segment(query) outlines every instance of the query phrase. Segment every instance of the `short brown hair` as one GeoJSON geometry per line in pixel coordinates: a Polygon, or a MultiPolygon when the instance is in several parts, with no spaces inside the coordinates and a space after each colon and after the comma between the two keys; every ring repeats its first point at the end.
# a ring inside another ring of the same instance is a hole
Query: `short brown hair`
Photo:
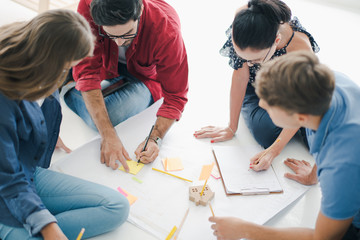
{"type": "Polygon", "coordinates": [[[276,106],[281,108],[290,113],[298,113],[316,115],[324,115],[329,108],[335,84],[335,78],[333,72],[326,66],[320,63],[317,57],[313,53],[306,51],[297,51],[282,56],[263,65],[257,76],[256,83],[256,94],[270,106],[276,106]]]}
{"type": "Polygon", "coordinates": [[[69,10],[53,10],[42,13],[28,22],[19,22],[0,27],[0,91],[7,97],[14,100],[26,100],[33,101],[51,94],[64,80],[71,62],[82,59],[92,53],[94,46],[94,37],[86,20],[79,14],[69,10]]]}

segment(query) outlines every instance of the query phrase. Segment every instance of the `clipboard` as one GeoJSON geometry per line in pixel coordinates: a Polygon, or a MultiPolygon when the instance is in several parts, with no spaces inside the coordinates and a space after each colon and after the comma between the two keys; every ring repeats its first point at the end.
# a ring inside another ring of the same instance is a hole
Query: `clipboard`
{"type": "MultiPolygon", "coordinates": [[[[248,185],[244,184],[241,188],[241,183],[238,188],[234,191],[233,188],[229,189],[228,182],[226,182],[226,178],[232,177],[226,175],[224,179],[224,174],[228,174],[222,167],[221,161],[226,161],[223,152],[230,151],[241,152],[241,147],[237,146],[215,146],[212,150],[217,167],[218,167],[222,183],[226,196],[239,195],[245,195],[243,196],[252,195],[262,195],[279,193],[283,193],[283,190],[274,171],[272,167],[265,171],[260,172],[256,172],[250,169],[250,173],[247,169],[243,170],[249,173],[245,173],[250,174],[255,176],[258,175],[260,176],[259,180],[263,180],[264,184],[258,182],[255,184],[248,185]],[[271,184],[267,183],[270,178],[271,184]]],[[[250,149],[246,155],[250,155],[252,156],[257,153],[256,149],[252,154],[250,149]]],[[[250,158],[246,157],[241,160],[246,161],[247,166],[250,158]]],[[[238,158],[240,162],[240,157],[238,157],[238,158]]]]}

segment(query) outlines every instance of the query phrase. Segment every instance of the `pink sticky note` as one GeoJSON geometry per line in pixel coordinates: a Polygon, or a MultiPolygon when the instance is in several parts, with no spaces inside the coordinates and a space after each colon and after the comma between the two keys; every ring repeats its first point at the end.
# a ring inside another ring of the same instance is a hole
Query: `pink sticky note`
{"type": "Polygon", "coordinates": [[[117,190],[126,197],[129,195],[122,189],[120,188],[122,187],[118,187],[117,190]]]}

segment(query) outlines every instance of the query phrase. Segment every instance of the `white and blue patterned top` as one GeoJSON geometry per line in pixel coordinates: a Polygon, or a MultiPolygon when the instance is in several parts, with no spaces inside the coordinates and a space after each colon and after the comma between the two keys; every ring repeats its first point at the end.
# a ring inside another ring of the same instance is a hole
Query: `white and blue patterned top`
{"type": "MultiPolygon", "coordinates": [[[[229,64],[233,69],[237,70],[243,66],[246,61],[237,55],[234,49],[232,41],[232,24],[225,33],[228,39],[221,49],[220,48],[220,53],[222,56],[229,57],[229,64]]],[[[320,49],[318,45],[311,34],[301,25],[297,17],[294,17],[289,23],[293,30],[294,31],[292,36],[288,42],[283,48],[276,50],[271,59],[286,54],[287,52],[286,48],[290,43],[294,35],[295,31],[303,33],[307,35],[311,44],[312,49],[316,54],[320,49]]],[[[260,69],[260,64],[255,64],[249,67],[250,76],[249,79],[249,83],[254,83],[257,71],[260,69]]]]}

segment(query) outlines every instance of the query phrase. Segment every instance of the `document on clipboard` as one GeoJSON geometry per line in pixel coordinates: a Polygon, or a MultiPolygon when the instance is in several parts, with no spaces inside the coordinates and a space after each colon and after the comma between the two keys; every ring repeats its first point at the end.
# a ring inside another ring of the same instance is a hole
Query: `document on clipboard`
{"type": "Polygon", "coordinates": [[[267,170],[258,172],[249,169],[249,159],[262,150],[260,146],[254,145],[249,145],[245,146],[213,146],[213,152],[221,177],[226,195],[235,195],[239,194],[244,195],[270,194],[271,193],[282,193],[283,190],[275,173],[272,166],[267,170]]]}

